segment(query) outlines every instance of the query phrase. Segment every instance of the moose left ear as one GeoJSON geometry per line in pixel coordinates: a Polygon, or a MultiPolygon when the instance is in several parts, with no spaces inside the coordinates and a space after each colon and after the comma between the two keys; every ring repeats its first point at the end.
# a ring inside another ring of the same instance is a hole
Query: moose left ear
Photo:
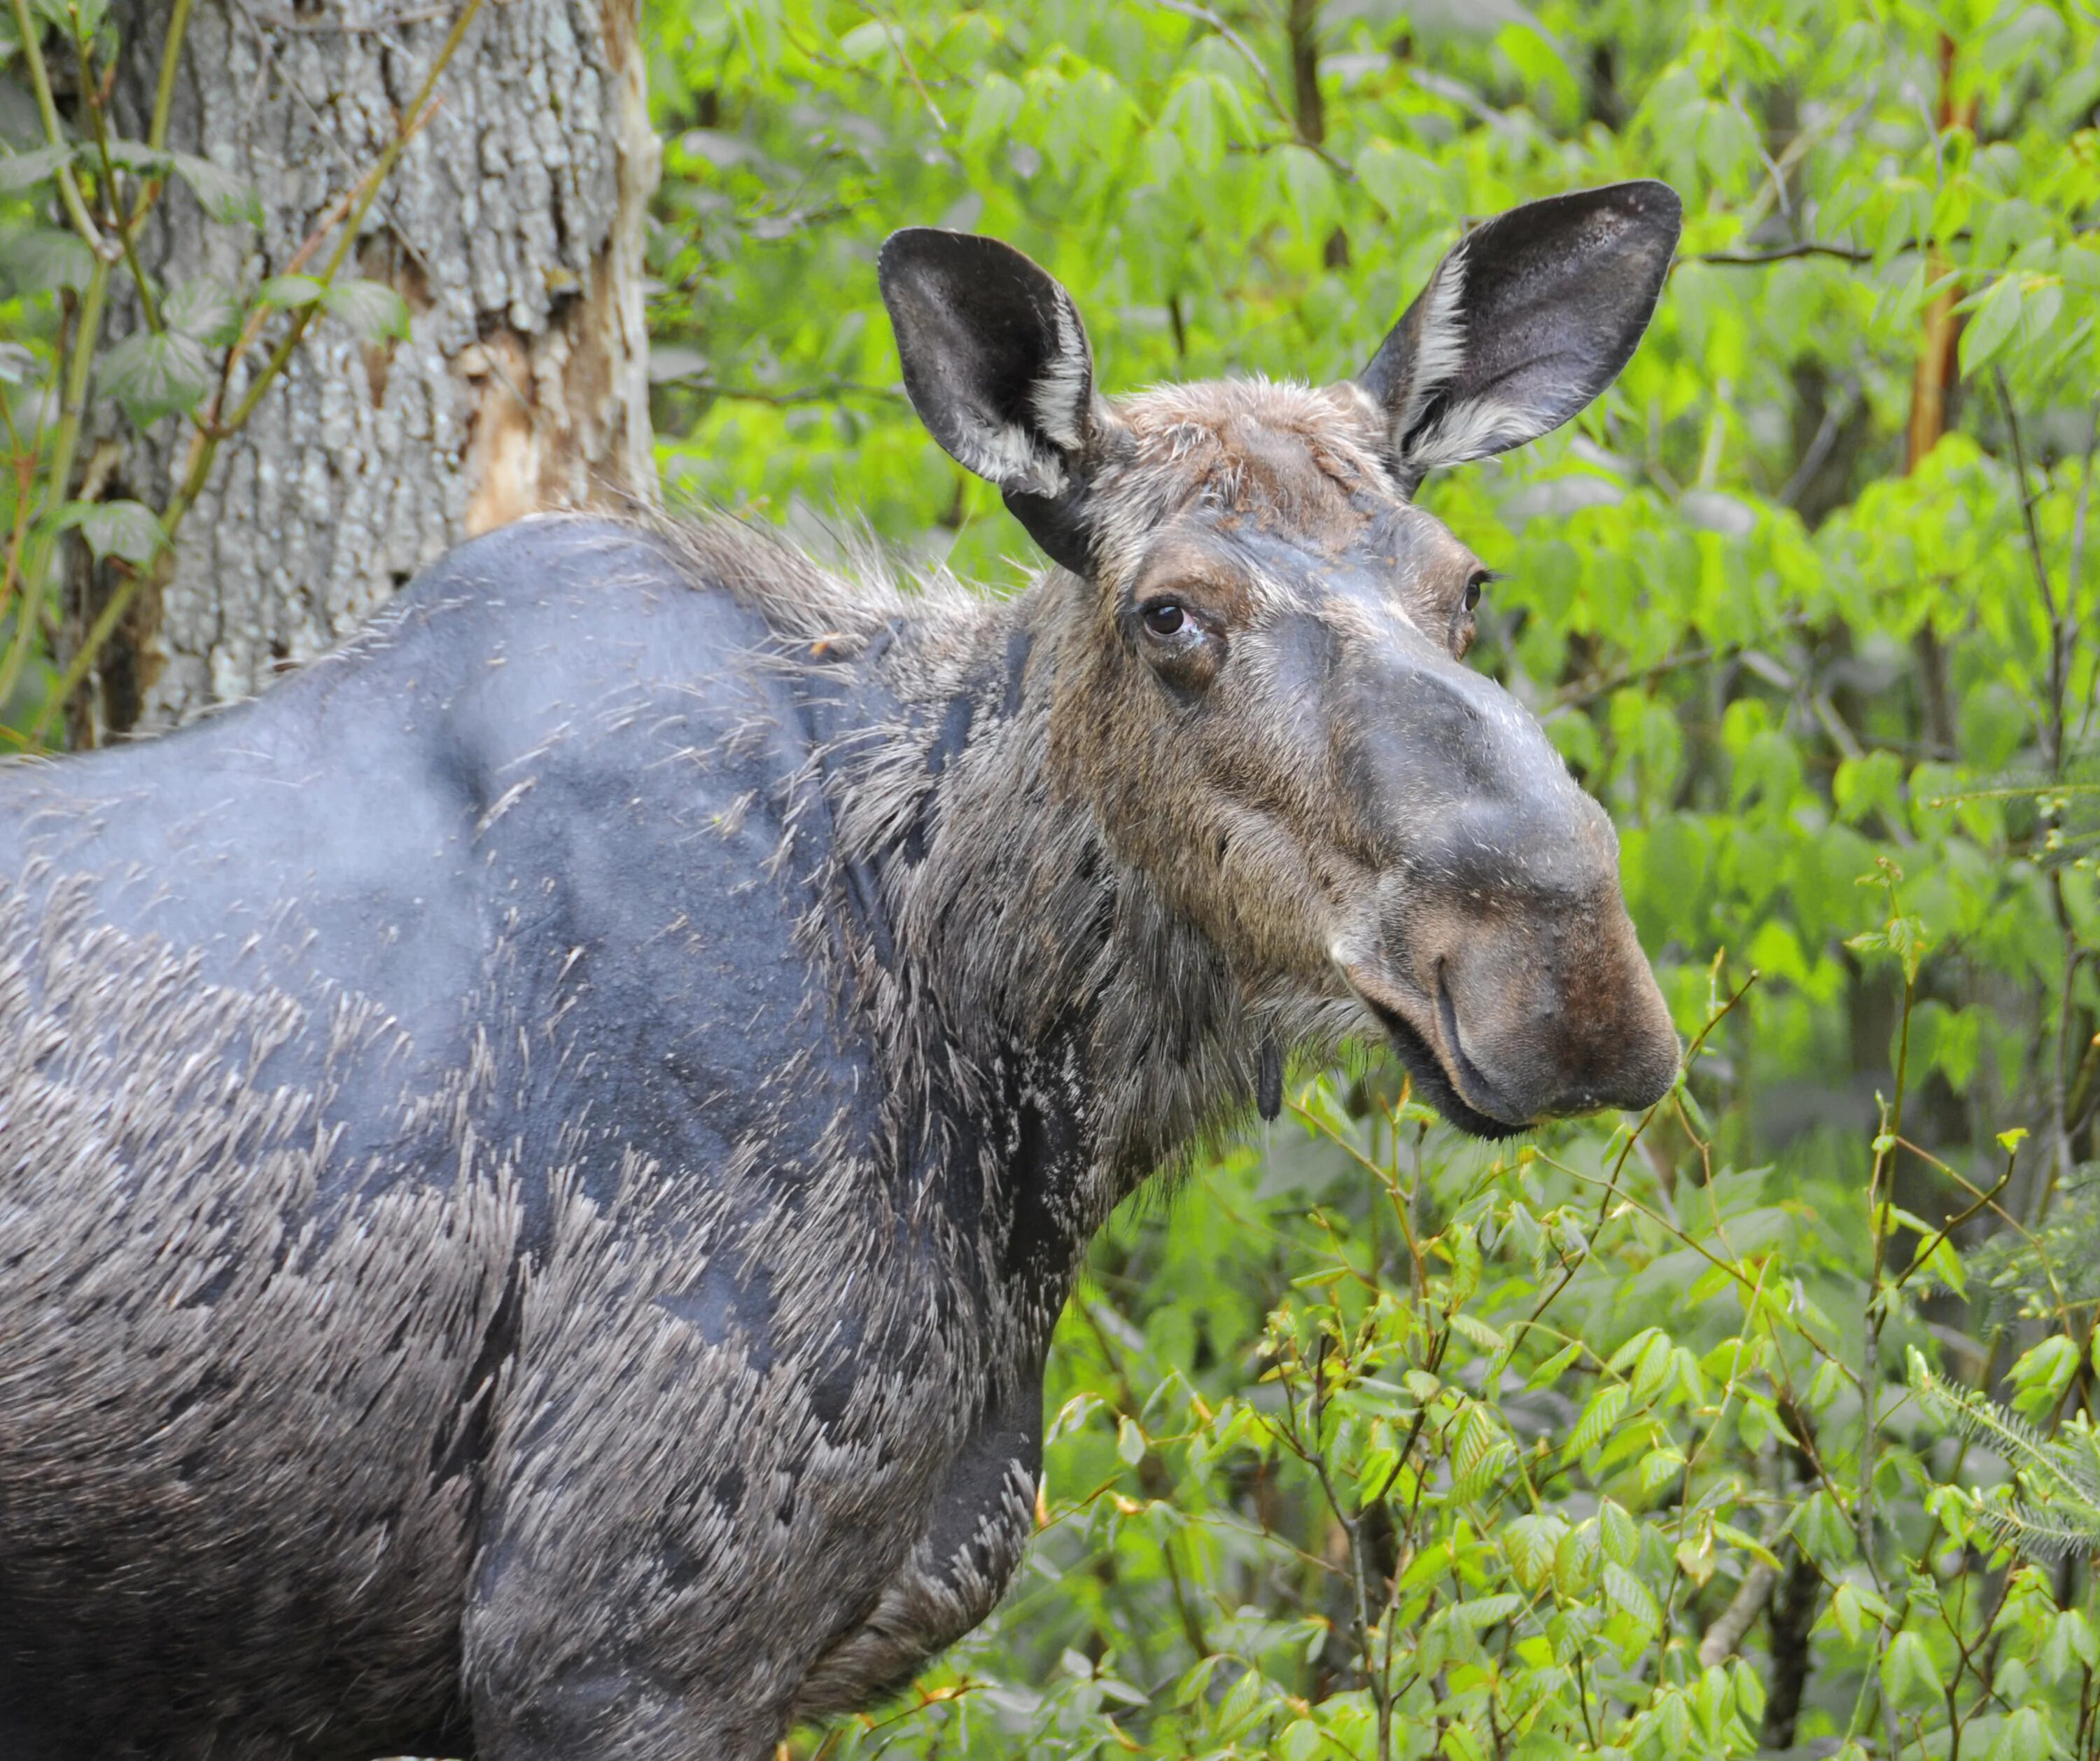
{"type": "Polygon", "coordinates": [[[1095,571],[1086,483],[1105,413],[1096,410],[1091,350],[1075,305],[1063,287],[1024,254],[993,239],[931,228],[909,228],[891,235],[879,257],[879,285],[894,328],[907,393],[929,432],[960,464],[1000,488],[1008,505],[1053,560],[1083,576],[1095,571]]]}
{"type": "Polygon", "coordinates": [[[1428,470],[1502,452],[1546,433],[1575,415],[1609,384],[1631,356],[1652,316],[1681,231],[1681,201],[1668,184],[1644,179],[1550,198],[1514,209],[1480,226],[1450,253],[1356,382],[1389,413],[1391,457],[1410,493],[1428,470]]]}

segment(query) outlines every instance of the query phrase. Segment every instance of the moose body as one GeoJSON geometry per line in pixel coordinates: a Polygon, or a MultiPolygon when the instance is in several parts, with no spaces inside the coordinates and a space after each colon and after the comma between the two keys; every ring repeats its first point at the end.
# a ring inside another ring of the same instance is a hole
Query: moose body
{"type": "Polygon", "coordinates": [[[1357,382],[1325,390],[1247,382],[1099,398],[1079,320],[1057,284],[1004,246],[941,233],[899,234],[883,265],[909,390],[938,439],[995,483],[1061,566],[1011,602],[844,578],[728,522],[680,534],[576,518],[529,521],[454,552],[351,644],[250,704],[157,741],[0,775],[0,1753],[22,1761],[472,1754],[488,1761],[741,1761],[769,1754],[792,1717],[867,1704],[990,1610],[1032,1528],[1047,1342],[1086,1244],[1116,1202],[1202,1133],[1276,1085],[1282,1054],[1379,1031],[1454,1123],[1499,1135],[1555,1112],[1653,1100],[1674,1072],[1676,1039],[1620,904],[1610,829],[1513,700],[1460,664],[1479,566],[1410,496],[1423,470],[1509,447],[1564,419],[1617,373],[1648,318],[1676,234],[1674,198],[1642,183],[1520,209],[1462,244],[1357,382]]]}

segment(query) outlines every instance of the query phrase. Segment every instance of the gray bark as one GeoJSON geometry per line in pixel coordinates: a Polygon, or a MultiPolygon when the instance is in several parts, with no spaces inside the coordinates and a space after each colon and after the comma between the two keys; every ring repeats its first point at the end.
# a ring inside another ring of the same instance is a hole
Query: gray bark
{"type": "MultiPolygon", "coordinates": [[[[276,673],[325,650],[450,545],[538,509],[611,505],[654,496],[642,292],[642,227],[660,157],[647,123],[636,0],[488,0],[439,85],[440,108],[404,153],[368,217],[354,257],[357,273],[394,285],[413,313],[410,341],[368,348],[333,319],[318,320],[244,433],[222,448],[208,487],[182,528],[172,577],[162,594],[143,593],[69,709],[76,741],[170,725],[263,688],[276,673]]],[[[377,160],[441,46],[460,0],[197,0],[180,65],[169,145],[204,155],[255,185],[267,218],[261,232],[209,222],[186,188],[165,195],[141,248],[145,268],[164,287],[202,273],[244,291],[283,268],[333,202],[377,160]]],[[[82,492],[165,505],[188,451],[189,428],[171,417],[139,438],[109,409],[82,492]]],[[[117,103],[126,135],[144,136],[165,28],[168,0],[126,0],[117,103]]],[[[113,585],[76,559],[67,635],[73,649],[113,585]]],[[[119,312],[111,340],[140,319],[119,312]]]]}

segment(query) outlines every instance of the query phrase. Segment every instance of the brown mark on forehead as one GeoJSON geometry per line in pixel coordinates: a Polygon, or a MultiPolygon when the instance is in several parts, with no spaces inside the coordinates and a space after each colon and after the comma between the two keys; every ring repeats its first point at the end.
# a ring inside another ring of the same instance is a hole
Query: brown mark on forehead
{"type": "Polygon", "coordinates": [[[1372,402],[1353,384],[1316,388],[1256,379],[1162,387],[1116,402],[1132,444],[1097,486],[1105,529],[1102,583],[1127,590],[1178,570],[1199,572],[1230,595],[1242,616],[1271,594],[1291,592],[1291,577],[1312,565],[1328,598],[1368,597],[1421,623],[1446,577],[1462,579],[1476,561],[1440,521],[1410,504],[1384,462],[1382,420],[1372,402]]]}

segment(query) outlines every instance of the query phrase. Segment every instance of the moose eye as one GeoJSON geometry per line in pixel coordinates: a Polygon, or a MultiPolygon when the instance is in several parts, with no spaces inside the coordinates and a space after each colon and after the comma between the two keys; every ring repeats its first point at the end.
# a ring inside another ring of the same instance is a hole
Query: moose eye
{"type": "Polygon", "coordinates": [[[1153,602],[1142,608],[1140,615],[1145,629],[1154,635],[1163,638],[1174,636],[1185,627],[1187,620],[1184,609],[1179,602],[1169,599],[1153,602]]]}

